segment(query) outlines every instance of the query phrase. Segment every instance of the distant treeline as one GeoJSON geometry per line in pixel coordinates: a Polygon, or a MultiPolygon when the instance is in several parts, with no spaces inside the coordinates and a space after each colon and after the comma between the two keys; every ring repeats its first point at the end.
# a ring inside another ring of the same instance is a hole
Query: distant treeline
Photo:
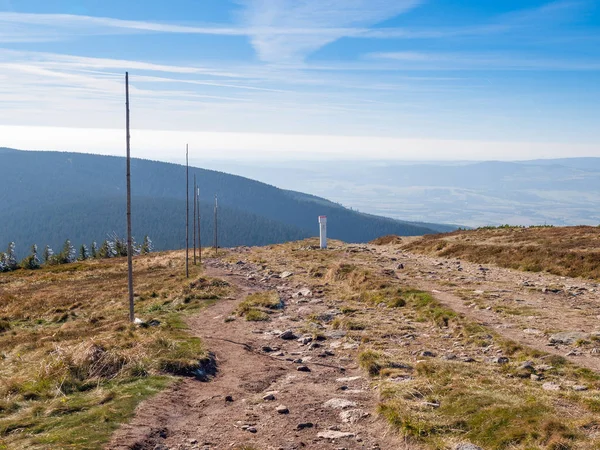
{"type": "MultiPolygon", "coordinates": [[[[44,265],[49,266],[65,264],[91,259],[104,258],[102,259],[126,256],[128,255],[127,241],[114,234],[108,238],[98,247],[97,243],[93,242],[89,248],[85,243],[81,245],[77,251],[69,239],[65,241],[60,252],[55,253],[49,245],[46,245],[40,258],[38,246],[34,243],[31,247],[29,255],[24,258],[19,262],[17,256],[15,242],[8,243],[7,252],[0,252],[0,272],[7,272],[16,270],[20,268],[31,270],[39,269],[44,265]]],[[[149,237],[145,236],[143,242],[140,244],[133,242],[133,255],[147,254],[153,251],[153,243],[149,237]]]]}

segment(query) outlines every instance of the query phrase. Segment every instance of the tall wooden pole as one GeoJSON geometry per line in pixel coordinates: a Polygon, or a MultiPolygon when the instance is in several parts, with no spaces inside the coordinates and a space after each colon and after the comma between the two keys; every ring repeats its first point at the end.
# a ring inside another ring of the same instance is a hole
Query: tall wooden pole
{"type": "Polygon", "coordinates": [[[186,278],[189,278],[189,173],[188,146],[186,143],[186,228],[186,259],[185,264],[186,274],[186,278]]]}
{"type": "Polygon", "coordinates": [[[129,314],[129,318],[132,323],[135,319],[134,310],[133,270],[132,261],[133,246],[132,241],[131,210],[131,200],[130,147],[130,120],[129,97],[129,82],[128,71],[125,75],[126,93],[126,177],[127,203],[127,251],[128,273],[129,314]]]}
{"type": "Polygon", "coordinates": [[[214,241],[215,255],[219,254],[218,253],[218,205],[217,196],[215,193],[214,219],[214,241]]]}
{"type": "Polygon", "coordinates": [[[193,204],[194,202],[193,209],[193,264],[195,265],[197,264],[196,255],[197,229],[197,216],[196,211],[197,207],[196,190],[196,176],[194,173],[194,186],[193,193],[194,191],[193,200],[193,204]]]}
{"type": "Polygon", "coordinates": [[[199,264],[202,264],[202,250],[201,229],[201,225],[200,200],[199,202],[200,195],[199,186],[197,186],[197,194],[196,198],[197,204],[197,216],[198,238],[199,260],[199,264]]]}

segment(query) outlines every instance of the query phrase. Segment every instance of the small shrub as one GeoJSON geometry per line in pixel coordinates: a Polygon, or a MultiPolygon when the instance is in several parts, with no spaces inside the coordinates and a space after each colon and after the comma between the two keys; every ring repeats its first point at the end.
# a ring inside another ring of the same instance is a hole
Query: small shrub
{"type": "Polygon", "coordinates": [[[251,309],[246,313],[245,317],[247,321],[269,321],[270,319],[269,314],[266,313],[262,311],[255,309],[251,309]]]}
{"type": "Polygon", "coordinates": [[[10,322],[9,322],[6,320],[0,320],[0,334],[4,332],[9,331],[11,328],[10,322]]]}

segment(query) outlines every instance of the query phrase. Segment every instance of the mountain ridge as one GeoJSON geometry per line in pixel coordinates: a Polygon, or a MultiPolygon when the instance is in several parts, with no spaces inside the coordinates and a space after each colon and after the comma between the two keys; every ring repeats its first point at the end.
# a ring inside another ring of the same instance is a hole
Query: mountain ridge
{"type": "MultiPolygon", "coordinates": [[[[4,166],[9,168],[5,176],[5,188],[0,195],[0,208],[11,213],[0,233],[0,246],[17,239],[21,250],[33,244],[58,246],[68,237],[76,244],[102,241],[108,233],[124,230],[125,159],[121,157],[64,152],[24,151],[3,148],[0,153],[4,166]],[[88,224],[83,230],[80,223],[88,224]]],[[[212,243],[212,200],[217,193],[222,214],[219,226],[222,245],[261,245],[305,238],[318,233],[317,219],[318,215],[329,215],[329,237],[351,242],[366,242],[383,234],[419,235],[452,230],[450,226],[437,225],[438,229],[403,221],[356,212],[321,197],[283,189],[251,179],[212,170],[190,167],[190,199],[193,176],[197,175],[202,204],[202,242],[212,243]]],[[[140,241],[145,234],[150,234],[159,250],[182,248],[185,220],[185,166],[135,158],[131,161],[134,234],[140,241]]]]}

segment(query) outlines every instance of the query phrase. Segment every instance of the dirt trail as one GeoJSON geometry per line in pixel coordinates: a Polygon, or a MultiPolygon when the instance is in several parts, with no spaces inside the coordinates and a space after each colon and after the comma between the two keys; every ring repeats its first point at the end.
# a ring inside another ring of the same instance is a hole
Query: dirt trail
{"type": "Polygon", "coordinates": [[[562,356],[579,365],[600,372],[600,352],[595,343],[594,333],[600,331],[600,289],[598,284],[587,280],[556,276],[548,274],[524,272],[492,266],[484,266],[454,259],[439,258],[405,252],[397,248],[382,246],[369,246],[370,250],[380,258],[379,263],[384,267],[393,265],[396,270],[399,263],[404,264],[404,268],[396,271],[399,278],[407,284],[433,293],[438,300],[455,311],[464,314],[482,325],[492,328],[502,336],[536,349],[562,356]],[[579,332],[589,335],[591,341],[586,347],[576,340],[570,343],[551,343],[549,338],[557,332],[579,332]]]}
{"type": "MultiPolygon", "coordinates": [[[[208,261],[206,275],[225,279],[240,289],[235,299],[221,300],[188,321],[191,331],[203,339],[209,349],[215,354],[218,365],[218,374],[212,381],[204,383],[193,379],[182,379],[177,385],[140,406],[133,421],[119,429],[106,449],[136,449],[140,450],[253,448],[260,449],[393,449],[418,448],[406,444],[397,436],[388,432],[386,425],[375,417],[376,394],[358,368],[350,351],[336,351],[328,355],[321,354],[337,337],[333,336],[322,343],[322,347],[311,350],[294,340],[281,340],[276,330],[292,329],[300,336],[299,323],[291,319],[305,301],[292,300],[285,292],[285,280],[259,285],[243,276],[223,269],[218,261],[208,261]],[[271,322],[248,322],[240,318],[226,324],[224,320],[249,293],[277,287],[281,290],[286,306],[285,311],[271,322]],[[324,405],[333,398],[351,402],[343,410],[324,405]],[[348,436],[335,439],[318,437],[323,432],[348,436]],[[280,405],[286,406],[290,412],[282,415],[275,410],[280,405]],[[264,395],[274,390],[275,400],[263,400],[264,395]],[[308,366],[311,372],[301,372],[296,369],[302,365],[308,366]],[[268,345],[276,350],[267,354],[261,349],[268,345]],[[342,412],[351,422],[343,422],[342,412]],[[334,367],[345,367],[344,372],[334,367]]],[[[311,298],[309,307],[316,312],[328,309],[320,298],[311,298]]]]}

